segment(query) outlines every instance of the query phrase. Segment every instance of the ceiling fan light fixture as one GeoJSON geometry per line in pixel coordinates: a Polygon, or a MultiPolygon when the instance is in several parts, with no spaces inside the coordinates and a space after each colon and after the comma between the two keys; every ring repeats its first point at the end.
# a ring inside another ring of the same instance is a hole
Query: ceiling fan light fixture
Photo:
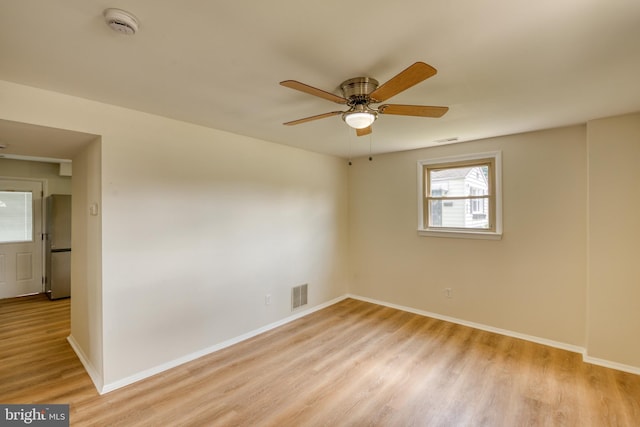
{"type": "Polygon", "coordinates": [[[351,127],[355,129],[363,129],[369,127],[376,119],[376,114],[369,112],[345,112],[343,115],[343,120],[351,127]]]}

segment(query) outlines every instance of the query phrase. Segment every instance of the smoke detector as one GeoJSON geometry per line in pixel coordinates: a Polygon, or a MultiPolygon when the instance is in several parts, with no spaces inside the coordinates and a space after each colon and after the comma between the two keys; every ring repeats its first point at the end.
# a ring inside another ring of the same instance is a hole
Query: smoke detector
{"type": "Polygon", "coordinates": [[[103,12],[107,25],[113,30],[122,34],[133,35],[138,31],[138,21],[136,17],[130,13],[121,9],[109,8],[103,12]]]}

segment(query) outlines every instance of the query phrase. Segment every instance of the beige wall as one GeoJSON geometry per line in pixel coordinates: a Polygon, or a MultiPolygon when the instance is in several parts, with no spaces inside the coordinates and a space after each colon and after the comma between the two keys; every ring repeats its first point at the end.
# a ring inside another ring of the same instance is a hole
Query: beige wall
{"type": "Polygon", "coordinates": [[[71,295],[71,341],[76,347],[76,351],[81,352],[90,374],[99,387],[102,387],[103,357],[102,286],[102,264],[101,235],[102,231],[101,216],[98,209],[97,215],[91,215],[88,207],[94,204],[101,206],[101,142],[99,139],[85,147],[73,158],[74,170],[72,207],[72,252],[71,295]]]}
{"type": "Polygon", "coordinates": [[[47,181],[47,188],[45,196],[51,194],[71,194],[71,177],[63,176],[59,175],[59,163],[51,163],[0,158],[0,176],[7,177],[25,178],[42,179],[47,181]]]}
{"type": "Polygon", "coordinates": [[[356,160],[350,170],[350,222],[351,292],[361,296],[572,345],[583,346],[585,338],[586,274],[586,165],[585,126],[576,126],[419,150],[375,156],[372,162],[365,158],[356,160]],[[487,152],[502,150],[504,236],[500,241],[423,237],[417,235],[417,161],[453,155],[487,152]],[[446,298],[443,288],[453,288],[453,298],[446,298]]]}
{"type": "Polygon", "coordinates": [[[639,267],[640,223],[640,113],[618,117],[595,120],[588,123],[589,191],[589,255],[588,356],[611,361],[640,368],[640,271],[639,267]]]}
{"type": "MultiPolygon", "coordinates": [[[[241,335],[291,316],[290,287],[309,283],[309,307],[317,306],[347,293],[347,166],[344,160],[287,147],[91,101],[0,81],[0,118],[9,120],[101,135],[99,172],[90,168],[95,155],[86,153],[87,175],[99,178],[101,236],[94,234],[91,222],[85,223],[88,247],[99,263],[90,269],[101,278],[75,269],[73,274],[86,276],[87,284],[73,284],[73,290],[86,285],[84,300],[71,313],[75,328],[82,320],[93,322],[88,333],[78,328],[78,344],[93,365],[106,388],[122,384],[241,335]],[[101,319],[102,337],[93,337],[94,331],[101,319]],[[270,294],[272,303],[265,306],[265,295],[270,294]],[[102,358],[95,355],[102,341],[102,358]]],[[[89,195],[78,209],[87,214],[89,195]]]]}
{"type": "Polygon", "coordinates": [[[128,134],[107,140],[103,136],[103,243],[105,355],[113,370],[105,373],[109,383],[236,337],[291,315],[290,302],[291,287],[309,283],[309,308],[347,293],[347,162],[331,157],[157,118],[147,117],[132,125],[128,134]],[[266,294],[271,295],[272,305],[265,305],[266,294]]]}
{"type": "Polygon", "coordinates": [[[349,169],[343,160],[86,100],[0,81],[0,119],[91,133],[102,137],[74,158],[74,193],[74,215],[84,219],[74,227],[74,247],[86,249],[83,255],[75,254],[73,272],[72,335],[94,370],[96,384],[117,385],[289,316],[290,287],[305,283],[310,284],[310,307],[350,293],[585,348],[590,356],[640,368],[636,334],[640,319],[633,302],[638,300],[638,275],[633,269],[633,248],[639,234],[634,221],[639,202],[632,194],[639,177],[628,164],[638,158],[638,115],[608,119],[577,126],[378,156],[372,161],[357,158],[349,169]],[[496,150],[503,151],[504,235],[501,241],[430,238],[417,236],[417,160],[496,150]],[[88,207],[94,200],[101,206],[97,217],[88,216],[88,207]],[[611,228],[608,213],[614,204],[618,226],[611,228]],[[445,299],[444,287],[453,288],[453,298],[445,299]],[[264,305],[265,294],[272,295],[272,305],[264,305]]]}
{"type": "Polygon", "coordinates": [[[373,161],[358,158],[350,170],[350,215],[351,293],[369,298],[556,342],[583,350],[588,361],[640,374],[640,309],[640,274],[637,265],[640,224],[636,215],[640,208],[640,167],[640,113],[591,121],[586,125],[501,137],[461,144],[376,156],[373,161]],[[499,241],[417,237],[417,160],[501,149],[503,156],[503,197],[504,237],[499,241]],[[447,299],[443,288],[453,288],[453,298],[447,299]]]}

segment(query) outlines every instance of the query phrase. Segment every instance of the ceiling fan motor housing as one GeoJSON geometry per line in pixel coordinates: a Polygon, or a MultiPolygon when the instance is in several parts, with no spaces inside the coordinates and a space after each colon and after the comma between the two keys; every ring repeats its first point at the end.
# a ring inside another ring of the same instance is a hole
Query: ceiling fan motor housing
{"type": "Polygon", "coordinates": [[[368,104],[370,101],[368,95],[376,89],[379,85],[378,81],[372,78],[364,77],[357,77],[345,81],[340,85],[344,98],[348,99],[353,104],[368,104]]]}
{"type": "Polygon", "coordinates": [[[356,129],[363,129],[368,127],[377,119],[377,112],[369,107],[371,100],[369,96],[378,86],[378,81],[372,78],[364,77],[357,77],[345,81],[341,85],[341,89],[350,109],[342,114],[343,120],[350,126],[356,129]]]}

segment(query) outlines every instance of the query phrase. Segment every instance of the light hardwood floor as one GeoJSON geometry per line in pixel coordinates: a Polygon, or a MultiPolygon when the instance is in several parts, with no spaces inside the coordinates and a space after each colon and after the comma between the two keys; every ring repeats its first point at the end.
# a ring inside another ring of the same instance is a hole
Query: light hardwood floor
{"type": "Polygon", "coordinates": [[[350,299],[239,344],[100,397],[65,339],[69,333],[69,300],[48,301],[43,295],[0,301],[0,403],[70,403],[71,426],[447,426],[640,426],[640,377],[583,363],[577,354],[350,299]]]}

